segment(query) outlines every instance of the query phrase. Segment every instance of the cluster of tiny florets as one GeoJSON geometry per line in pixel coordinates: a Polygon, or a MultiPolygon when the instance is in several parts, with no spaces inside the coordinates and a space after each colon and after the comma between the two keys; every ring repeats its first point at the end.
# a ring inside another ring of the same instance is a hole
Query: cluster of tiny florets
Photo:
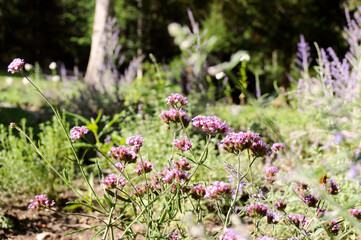
{"type": "Polygon", "coordinates": [[[223,121],[216,116],[206,116],[198,115],[192,119],[193,125],[193,126],[198,128],[202,128],[202,130],[210,134],[218,134],[216,133],[226,134],[231,130],[226,122],[227,121],[223,121]]]}
{"type": "Polygon", "coordinates": [[[271,154],[269,147],[269,145],[263,142],[260,137],[258,133],[254,133],[249,130],[246,132],[232,132],[227,135],[221,142],[221,146],[220,147],[226,151],[231,153],[238,154],[243,151],[247,149],[251,150],[252,154],[257,157],[260,157],[271,154]]]}
{"type": "Polygon", "coordinates": [[[276,212],[268,211],[267,210],[266,216],[268,225],[269,224],[276,224],[281,220],[282,216],[282,215],[276,212]]]}
{"type": "Polygon", "coordinates": [[[13,74],[17,72],[20,72],[22,69],[25,63],[23,59],[17,58],[15,58],[8,66],[8,72],[11,72],[13,74]]]}
{"type": "Polygon", "coordinates": [[[247,215],[251,217],[262,217],[266,216],[268,208],[268,206],[264,204],[257,202],[255,203],[251,203],[251,204],[247,206],[245,210],[247,215]]]}
{"type": "Polygon", "coordinates": [[[178,231],[173,231],[169,232],[168,234],[166,234],[164,239],[173,240],[180,240],[181,238],[181,237],[178,231]]]}
{"type": "Polygon", "coordinates": [[[300,214],[295,214],[291,213],[288,215],[288,219],[292,222],[298,227],[301,228],[305,227],[305,226],[308,222],[307,218],[304,216],[300,214]]]}
{"type": "Polygon", "coordinates": [[[285,210],[287,206],[287,202],[285,202],[285,201],[281,199],[275,202],[275,208],[280,211],[281,211],[285,210]]]}
{"type": "Polygon", "coordinates": [[[311,194],[308,194],[303,197],[302,198],[304,202],[305,202],[307,206],[312,207],[316,207],[318,202],[321,200],[315,196],[311,194]]]}
{"type": "Polygon", "coordinates": [[[278,168],[274,167],[270,167],[268,168],[267,168],[265,176],[265,179],[271,182],[274,182],[276,180],[276,176],[279,171],[278,168]]]}
{"type": "Polygon", "coordinates": [[[184,157],[179,157],[179,161],[173,161],[172,164],[175,169],[183,171],[182,170],[188,171],[193,167],[188,160],[184,157]]]}
{"type": "Polygon", "coordinates": [[[112,157],[120,161],[124,161],[126,163],[135,163],[136,161],[137,156],[135,152],[133,151],[128,147],[123,146],[115,147],[112,146],[108,154],[112,157]]]}
{"type": "Polygon", "coordinates": [[[325,223],[324,226],[330,231],[332,235],[337,235],[341,229],[340,225],[339,224],[339,220],[338,218],[334,218],[329,222],[325,223]]]}
{"type": "Polygon", "coordinates": [[[204,198],[204,197],[206,193],[206,189],[204,184],[199,184],[194,186],[193,185],[191,192],[191,196],[195,199],[200,199],[204,198]]]}
{"type": "Polygon", "coordinates": [[[227,195],[231,195],[235,193],[234,192],[231,187],[229,183],[228,183],[217,181],[213,182],[212,183],[212,184],[206,188],[206,193],[204,197],[205,198],[213,199],[216,198],[227,195]]]}
{"type": "Polygon", "coordinates": [[[190,174],[185,171],[181,171],[176,169],[170,169],[165,172],[165,175],[162,180],[167,183],[172,183],[175,179],[177,182],[181,182],[181,183],[188,180],[190,174]]]}
{"type": "Polygon", "coordinates": [[[142,160],[138,160],[138,165],[137,165],[135,170],[134,171],[135,174],[139,176],[144,173],[148,173],[152,171],[154,167],[154,163],[144,159],[142,160]]]}
{"type": "Polygon", "coordinates": [[[181,151],[185,151],[189,150],[192,146],[192,141],[187,138],[189,137],[182,137],[179,139],[175,139],[172,144],[174,145],[176,149],[181,151]]]}
{"type": "Polygon", "coordinates": [[[121,177],[118,178],[116,175],[117,174],[109,174],[108,176],[101,180],[101,182],[103,185],[105,189],[112,189],[119,186],[122,187],[124,187],[126,180],[125,178],[121,177]]]}
{"type": "Polygon", "coordinates": [[[338,194],[340,190],[340,188],[336,181],[332,179],[331,178],[328,182],[328,186],[327,191],[329,194],[334,195],[338,194]]]}
{"type": "Polygon", "coordinates": [[[144,139],[139,135],[135,135],[137,136],[131,136],[126,139],[126,144],[130,146],[133,146],[132,149],[135,153],[138,153],[140,149],[143,145],[144,143],[144,139]]]}
{"type": "Polygon", "coordinates": [[[274,143],[271,148],[272,151],[275,152],[283,151],[285,148],[285,144],[283,143],[274,143]]]}
{"type": "Polygon", "coordinates": [[[48,207],[53,206],[55,205],[55,201],[53,200],[50,202],[45,194],[41,195],[36,195],[34,200],[29,201],[31,202],[29,206],[28,205],[28,209],[33,209],[35,210],[40,208],[41,207],[47,208],[48,207]]]}
{"type": "Polygon", "coordinates": [[[240,234],[233,228],[225,228],[223,233],[220,237],[219,239],[222,240],[243,240],[244,238],[240,236],[240,234]]]}
{"type": "Polygon", "coordinates": [[[192,119],[186,116],[186,111],[185,111],[181,109],[177,109],[171,108],[172,109],[162,111],[160,115],[159,116],[163,122],[167,124],[174,123],[176,124],[181,123],[186,127],[188,126],[191,120],[192,119]]]}
{"type": "Polygon", "coordinates": [[[81,138],[81,137],[89,132],[89,130],[84,126],[78,127],[80,126],[77,126],[73,127],[70,131],[70,137],[74,143],[77,139],[81,138]]]}
{"type": "Polygon", "coordinates": [[[357,208],[353,209],[349,209],[348,212],[355,217],[360,220],[361,220],[361,210],[359,209],[355,209],[357,208]]]}
{"type": "Polygon", "coordinates": [[[116,164],[115,162],[115,167],[121,171],[123,171],[125,169],[125,165],[123,163],[119,162],[117,162],[116,164]]]}
{"type": "Polygon", "coordinates": [[[172,93],[171,95],[166,98],[166,101],[169,106],[174,107],[185,106],[190,101],[186,100],[186,97],[185,97],[180,94],[176,93],[172,93]]]}

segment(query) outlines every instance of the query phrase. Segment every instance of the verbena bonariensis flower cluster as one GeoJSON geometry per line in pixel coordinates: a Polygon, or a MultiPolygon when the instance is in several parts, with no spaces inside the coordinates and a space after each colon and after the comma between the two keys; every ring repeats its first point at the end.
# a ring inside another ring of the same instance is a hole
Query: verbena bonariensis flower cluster
{"type": "Polygon", "coordinates": [[[8,72],[11,72],[13,74],[17,72],[20,72],[22,69],[25,63],[23,59],[17,58],[16,58],[9,64],[8,68],[8,72]]]}
{"type": "Polygon", "coordinates": [[[47,208],[55,205],[55,201],[53,200],[50,202],[45,194],[41,195],[36,195],[34,200],[29,201],[31,202],[29,206],[27,207],[30,209],[34,209],[34,210],[44,207],[42,208],[47,208]]]}
{"type": "MultiPolygon", "coordinates": [[[[84,213],[80,214],[98,220],[99,224],[95,236],[103,235],[103,239],[114,239],[114,232],[120,231],[119,239],[136,239],[140,234],[146,239],[181,239],[189,236],[182,224],[172,224],[175,222],[180,223],[179,216],[187,212],[192,212],[199,223],[204,223],[204,219],[208,214],[207,210],[217,212],[218,218],[222,223],[223,228],[216,233],[212,233],[207,235],[218,235],[220,239],[248,239],[232,230],[231,215],[234,214],[237,218],[244,217],[244,213],[254,219],[254,230],[248,234],[254,239],[262,235],[259,231],[260,220],[269,225],[264,228],[270,229],[276,224],[280,224],[291,229],[292,234],[286,233],[287,237],[292,236],[310,238],[310,234],[321,225],[326,227],[333,235],[344,229],[337,219],[319,224],[313,229],[309,229],[311,221],[305,216],[295,213],[286,212],[287,201],[283,199],[275,202],[271,188],[270,193],[262,191],[260,187],[252,180],[256,177],[252,174],[252,165],[256,159],[270,154],[270,147],[261,140],[258,133],[247,132],[229,133],[230,129],[226,122],[215,116],[198,116],[193,119],[193,126],[201,129],[207,133],[206,144],[200,154],[195,151],[186,151],[192,147],[189,138],[179,137],[177,142],[177,135],[190,136],[186,129],[191,120],[180,107],[188,103],[182,95],[172,94],[167,100],[168,105],[175,107],[167,111],[163,111],[160,117],[174,132],[172,153],[168,160],[168,164],[160,171],[151,173],[155,168],[155,164],[141,156],[141,149],[144,144],[144,139],[139,135],[129,137],[125,143],[133,148],[122,146],[112,146],[109,151],[107,143],[103,149],[94,146],[102,158],[96,161],[100,182],[104,189],[103,194],[96,193],[84,168],[84,162],[79,159],[72,143],[85,135],[89,131],[84,127],[75,127],[71,130],[69,142],[70,146],[74,151],[74,158],[90,191],[89,195],[85,196],[72,186],[69,177],[66,172],[62,173],[56,172],[61,179],[78,195],[79,200],[73,203],[77,206],[82,205],[99,213],[101,217],[84,213]],[[191,183],[198,169],[202,168],[208,156],[208,151],[212,148],[210,140],[215,134],[228,134],[220,145],[227,152],[237,154],[238,169],[234,169],[235,173],[231,183],[220,181],[211,181],[191,183]],[[248,168],[241,174],[242,152],[247,149],[248,168]],[[181,151],[180,161],[174,161],[175,148],[181,151]],[[136,222],[142,230],[138,233],[133,226],[136,222]],[[101,169],[109,162],[113,167],[109,169],[101,169]],[[138,165],[131,165],[138,161],[138,165]],[[102,177],[106,171],[106,177],[102,177]]],[[[300,195],[302,201],[306,206],[315,208],[315,212],[320,219],[325,212],[324,200],[309,193],[309,185],[300,183],[296,192],[300,195]]],[[[35,197],[28,208],[35,209],[54,206],[55,202],[50,202],[44,194],[35,197]]],[[[332,196],[340,192],[340,187],[331,179],[323,188],[332,196]]],[[[272,181],[277,181],[276,175],[278,171],[274,168],[266,171],[266,179],[272,181]]],[[[9,71],[21,71],[22,67],[21,62],[16,61],[13,65],[9,66],[9,71]]],[[[348,210],[356,219],[360,219],[360,212],[357,208],[348,210]]],[[[33,145],[46,164],[52,164],[41,153],[34,143],[33,145]]],[[[285,150],[283,144],[274,145],[273,151],[285,150]]],[[[64,130],[65,135],[69,135],[59,115],[54,111],[64,130]]],[[[260,239],[268,239],[265,235],[260,239]]]]}

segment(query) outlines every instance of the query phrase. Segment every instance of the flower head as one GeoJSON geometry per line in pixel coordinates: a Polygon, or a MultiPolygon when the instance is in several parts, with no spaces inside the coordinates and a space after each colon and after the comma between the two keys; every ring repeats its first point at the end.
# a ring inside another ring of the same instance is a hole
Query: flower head
{"type": "Polygon", "coordinates": [[[278,240],[278,239],[266,236],[262,236],[264,237],[257,238],[256,240],[278,240]]]}
{"type": "Polygon", "coordinates": [[[355,217],[360,220],[361,220],[361,210],[359,209],[355,209],[357,208],[353,209],[349,209],[348,212],[355,217]]]}
{"type": "Polygon", "coordinates": [[[122,145],[123,146],[115,147],[111,147],[109,152],[108,154],[112,157],[120,161],[124,161],[126,163],[135,163],[136,161],[137,156],[136,153],[129,148],[122,145]]]}
{"type": "Polygon", "coordinates": [[[339,219],[337,218],[333,218],[331,221],[324,224],[326,228],[330,231],[332,235],[337,235],[338,233],[341,229],[340,225],[339,224],[339,219]]]}
{"type": "Polygon", "coordinates": [[[183,170],[187,171],[191,169],[193,167],[188,160],[184,157],[179,157],[179,161],[177,162],[173,161],[172,164],[175,169],[183,171],[181,170],[183,170]]]}
{"type": "Polygon", "coordinates": [[[285,201],[281,199],[275,202],[275,208],[280,211],[286,210],[285,209],[287,206],[287,202],[285,202],[285,201]]]}
{"type": "Polygon", "coordinates": [[[11,127],[9,128],[14,128],[16,124],[13,122],[11,122],[9,126],[11,127]]]}
{"type": "Polygon", "coordinates": [[[172,144],[176,147],[176,149],[181,151],[185,151],[189,150],[192,146],[192,141],[187,138],[189,137],[182,137],[179,139],[175,139],[172,144]]]}
{"type": "Polygon", "coordinates": [[[225,227],[224,232],[220,237],[219,239],[222,240],[243,240],[244,238],[240,236],[240,234],[233,228],[226,228],[225,227]]]}
{"type": "Polygon", "coordinates": [[[181,109],[177,109],[171,108],[171,109],[163,111],[161,113],[159,116],[163,122],[164,122],[167,124],[173,123],[177,124],[179,123],[183,123],[184,127],[187,127],[189,124],[191,120],[190,118],[186,116],[186,111],[185,111],[181,109]]]}
{"type": "Polygon", "coordinates": [[[29,206],[28,205],[28,209],[40,209],[38,208],[43,207],[47,208],[55,205],[55,201],[53,200],[50,202],[45,194],[41,195],[36,195],[34,200],[29,201],[31,202],[29,206]]]}
{"type": "Polygon", "coordinates": [[[230,130],[230,129],[226,122],[227,121],[223,121],[216,116],[206,116],[198,115],[192,119],[193,123],[193,126],[199,128],[203,128],[201,129],[209,134],[218,134],[216,133],[227,134],[230,130]]]}
{"type": "Polygon", "coordinates": [[[191,193],[191,196],[195,199],[200,199],[204,198],[205,194],[206,194],[206,190],[205,185],[201,184],[200,184],[193,186],[191,193]]]}
{"type": "Polygon", "coordinates": [[[119,162],[117,162],[116,164],[115,162],[115,167],[121,171],[125,169],[125,165],[123,163],[119,162]]]}
{"type": "Polygon", "coordinates": [[[177,182],[181,182],[181,183],[188,180],[190,174],[185,171],[181,171],[176,169],[168,169],[165,173],[165,175],[162,180],[167,183],[170,183],[174,181],[172,180],[176,180],[177,182]]]}
{"type": "Polygon", "coordinates": [[[78,139],[81,138],[81,137],[89,132],[89,130],[84,126],[78,127],[80,126],[77,126],[73,127],[70,131],[70,137],[72,140],[72,142],[74,142],[78,139]]]}
{"type": "Polygon", "coordinates": [[[102,179],[101,182],[103,185],[105,189],[112,189],[118,186],[124,187],[126,180],[126,179],[122,177],[119,178],[115,175],[117,174],[109,174],[106,178],[102,179]]]}
{"type": "Polygon", "coordinates": [[[282,216],[282,215],[276,212],[268,211],[267,211],[266,215],[267,219],[267,223],[270,224],[276,224],[281,220],[282,216]]]}
{"type": "Polygon", "coordinates": [[[251,204],[247,206],[245,210],[247,215],[251,217],[261,217],[266,216],[268,208],[268,206],[264,204],[257,202],[255,203],[251,203],[251,204]]]}
{"type": "Polygon", "coordinates": [[[134,169],[134,173],[138,176],[139,176],[144,173],[148,173],[152,171],[154,167],[154,163],[144,159],[140,160],[142,159],[138,160],[138,166],[137,164],[135,171],[134,169]]]}
{"type": "Polygon", "coordinates": [[[130,146],[133,146],[132,150],[136,153],[138,153],[139,149],[143,146],[144,142],[144,139],[139,135],[135,135],[137,136],[132,136],[127,138],[126,140],[126,144],[130,146]]]}
{"type": "Polygon", "coordinates": [[[311,194],[307,194],[307,195],[303,197],[303,201],[310,207],[316,207],[318,202],[321,200],[315,196],[311,194]]]}
{"type": "Polygon", "coordinates": [[[327,192],[332,195],[335,195],[339,193],[340,189],[339,185],[337,184],[335,180],[331,179],[329,181],[329,187],[327,188],[327,192]]]}
{"type": "Polygon", "coordinates": [[[308,222],[307,218],[304,216],[303,215],[290,213],[288,217],[289,220],[295,224],[298,228],[302,228],[305,227],[305,226],[308,222]]]}
{"type": "Polygon", "coordinates": [[[8,66],[8,72],[11,72],[13,74],[17,72],[20,72],[22,69],[24,65],[25,64],[23,59],[17,58],[15,58],[8,66]]]}
{"type": "Polygon", "coordinates": [[[275,181],[276,180],[276,176],[279,171],[278,168],[274,167],[270,167],[266,170],[265,179],[267,180],[271,182],[271,183],[275,181]]]}
{"type": "Polygon", "coordinates": [[[187,105],[188,101],[187,99],[186,101],[186,97],[185,97],[180,94],[176,93],[172,93],[171,95],[166,98],[167,104],[172,107],[183,106],[187,105]]]}
{"type": "Polygon", "coordinates": [[[212,182],[212,184],[206,188],[206,193],[204,197],[205,198],[213,199],[218,198],[225,195],[233,195],[234,193],[229,183],[228,183],[216,181],[214,182],[212,182]]]}
{"type": "Polygon", "coordinates": [[[285,144],[283,143],[274,143],[271,148],[272,151],[275,152],[283,151],[285,148],[285,144]]]}

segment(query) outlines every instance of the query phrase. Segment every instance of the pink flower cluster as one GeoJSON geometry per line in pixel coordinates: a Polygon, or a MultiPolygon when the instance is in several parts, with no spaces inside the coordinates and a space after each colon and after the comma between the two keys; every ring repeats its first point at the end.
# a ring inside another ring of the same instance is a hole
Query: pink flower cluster
{"type": "Polygon", "coordinates": [[[271,182],[274,182],[276,180],[276,176],[279,171],[278,168],[274,167],[270,167],[266,170],[265,179],[271,182]]]}
{"type": "Polygon", "coordinates": [[[176,110],[178,109],[170,108],[172,109],[162,111],[160,115],[159,116],[163,122],[167,123],[165,124],[176,123],[174,124],[181,123],[181,121],[186,128],[189,124],[191,120],[190,118],[186,116],[186,111],[185,111],[181,109],[176,110]]]}
{"type": "Polygon", "coordinates": [[[264,237],[260,237],[255,240],[278,240],[278,239],[266,236],[262,236],[264,237]]]}
{"type": "Polygon", "coordinates": [[[148,181],[148,185],[145,184],[147,183],[142,183],[141,186],[137,185],[134,186],[136,190],[137,191],[132,191],[132,194],[136,196],[140,197],[144,196],[147,192],[147,187],[148,189],[148,191],[154,193],[154,194],[158,194],[158,192],[160,192],[162,188],[161,184],[155,181],[148,181]]]}
{"type": "Polygon", "coordinates": [[[233,195],[234,193],[229,183],[222,182],[218,181],[214,181],[216,182],[212,182],[212,184],[206,188],[206,193],[204,197],[205,198],[213,199],[227,195],[233,195]]]}
{"type": "Polygon", "coordinates": [[[172,144],[176,147],[176,149],[181,151],[185,151],[189,150],[192,146],[192,141],[187,138],[189,137],[182,137],[179,139],[175,139],[172,144]]]}
{"type": "Polygon", "coordinates": [[[152,171],[154,167],[154,163],[144,159],[140,160],[138,160],[138,166],[137,164],[135,171],[134,169],[134,173],[138,176],[139,176],[144,173],[148,173],[152,171]]]}
{"type": "Polygon", "coordinates": [[[256,203],[252,203],[245,208],[245,209],[247,216],[254,217],[262,217],[266,216],[268,208],[268,206],[264,204],[257,202],[256,203]]]}
{"type": "Polygon", "coordinates": [[[78,127],[80,126],[77,126],[73,127],[70,131],[70,137],[72,140],[72,142],[74,142],[78,139],[81,138],[81,137],[89,132],[89,130],[84,126],[78,127]]]}
{"type": "Polygon", "coordinates": [[[327,188],[327,192],[332,195],[335,195],[339,193],[340,189],[340,188],[336,181],[332,179],[330,179],[328,183],[329,187],[327,188]]]}
{"type": "Polygon", "coordinates": [[[285,144],[283,143],[274,143],[271,148],[272,151],[275,152],[283,151],[285,148],[285,144]]]}
{"type": "Polygon", "coordinates": [[[41,195],[36,195],[34,200],[29,201],[31,202],[29,206],[28,205],[28,209],[33,209],[35,210],[40,208],[41,207],[45,207],[45,208],[56,205],[55,204],[55,201],[53,200],[50,202],[45,194],[41,195]]]}
{"type": "Polygon", "coordinates": [[[15,58],[8,66],[8,72],[11,72],[13,74],[17,72],[20,72],[22,69],[25,63],[23,59],[17,58],[15,58]]]}
{"type": "Polygon", "coordinates": [[[332,222],[325,223],[325,225],[331,233],[333,235],[337,235],[338,233],[341,229],[340,225],[339,224],[339,220],[338,218],[334,218],[330,221],[332,222]]]}
{"type": "Polygon", "coordinates": [[[186,100],[186,97],[185,97],[180,94],[176,93],[172,93],[171,95],[166,98],[167,104],[172,107],[177,107],[177,105],[183,106],[188,105],[186,104],[190,101],[186,100]]]}
{"type": "Polygon", "coordinates": [[[242,132],[242,131],[237,133],[233,132],[229,133],[221,142],[221,148],[228,152],[233,153],[237,155],[241,152],[247,149],[250,149],[253,155],[257,157],[262,157],[271,153],[269,147],[269,145],[263,142],[260,137],[258,133],[254,133],[249,130],[246,132],[242,132]]]}
{"type": "Polygon", "coordinates": [[[307,206],[312,207],[316,207],[318,202],[321,200],[315,196],[311,194],[308,194],[302,198],[304,202],[305,202],[307,206]]]}
{"type": "Polygon", "coordinates": [[[268,225],[269,224],[276,224],[281,220],[282,216],[282,215],[276,212],[268,211],[267,210],[266,216],[268,225]]]}
{"type": "Polygon", "coordinates": [[[122,145],[123,146],[115,147],[111,147],[109,152],[108,154],[112,157],[120,161],[124,161],[126,163],[135,163],[136,161],[137,156],[136,153],[129,148],[122,145]]]}
{"type": "Polygon", "coordinates": [[[198,200],[199,199],[205,198],[204,197],[206,193],[206,189],[204,184],[200,184],[193,186],[191,191],[191,195],[194,199],[198,200]]]}
{"type": "Polygon", "coordinates": [[[355,217],[360,220],[361,220],[361,210],[354,208],[356,209],[349,209],[348,212],[355,217]]]}
{"type": "Polygon", "coordinates": [[[130,146],[133,146],[132,150],[136,153],[138,153],[140,149],[143,145],[144,143],[144,139],[139,135],[135,135],[137,136],[132,136],[127,138],[126,140],[126,144],[130,146]]]}
{"type": "Polygon", "coordinates": [[[123,187],[125,186],[126,179],[123,177],[119,177],[119,178],[113,173],[114,174],[109,174],[106,178],[102,179],[101,182],[104,186],[105,189],[112,189],[118,186],[123,187]]]}
{"type": "Polygon", "coordinates": [[[177,162],[173,161],[172,164],[174,168],[181,171],[183,170],[187,171],[191,169],[193,167],[188,160],[184,157],[179,157],[179,161],[177,162]]]}
{"type": "Polygon", "coordinates": [[[287,206],[287,202],[285,202],[285,201],[281,199],[275,202],[275,208],[280,211],[286,210],[285,209],[287,206]]]}
{"type": "Polygon", "coordinates": [[[173,231],[169,232],[168,234],[166,234],[164,239],[171,240],[180,240],[181,238],[181,237],[178,231],[173,231]]]}
{"type": "Polygon", "coordinates": [[[117,162],[116,164],[115,162],[115,167],[121,171],[123,171],[125,169],[125,165],[123,163],[119,162],[117,162]]]}
{"type": "Polygon", "coordinates": [[[175,169],[170,169],[165,172],[165,175],[162,180],[167,183],[172,183],[174,179],[175,180],[178,182],[182,182],[181,183],[188,180],[189,176],[189,175],[186,171],[182,171],[175,169]]]}
{"type": "Polygon", "coordinates": [[[202,128],[202,130],[210,134],[214,133],[217,134],[217,133],[226,134],[230,131],[230,129],[226,122],[227,121],[223,121],[216,116],[206,116],[198,115],[192,119],[193,123],[193,126],[198,128],[202,128]]]}
{"type": "Polygon", "coordinates": [[[291,213],[288,215],[288,219],[292,222],[299,228],[303,228],[307,225],[308,221],[308,219],[304,216],[300,214],[295,214],[291,213]]]}
{"type": "Polygon", "coordinates": [[[240,234],[233,228],[226,228],[225,227],[224,232],[220,237],[219,239],[222,240],[244,240],[244,238],[240,236],[240,234]]]}

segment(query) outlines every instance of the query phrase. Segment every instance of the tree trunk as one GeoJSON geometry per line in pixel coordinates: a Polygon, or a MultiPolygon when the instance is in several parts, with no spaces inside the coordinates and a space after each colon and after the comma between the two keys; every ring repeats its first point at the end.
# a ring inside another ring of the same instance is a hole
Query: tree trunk
{"type": "Polygon", "coordinates": [[[108,18],[112,15],[114,4],[114,0],[96,0],[96,4],[94,20],[93,26],[92,41],[90,54],[86,72],[85,77],[85,81],[89,83],[98,83],[101,79],[102,68],[104,63],[105,54],[104,47],[104,40],[106,23],[108,18]]]}

